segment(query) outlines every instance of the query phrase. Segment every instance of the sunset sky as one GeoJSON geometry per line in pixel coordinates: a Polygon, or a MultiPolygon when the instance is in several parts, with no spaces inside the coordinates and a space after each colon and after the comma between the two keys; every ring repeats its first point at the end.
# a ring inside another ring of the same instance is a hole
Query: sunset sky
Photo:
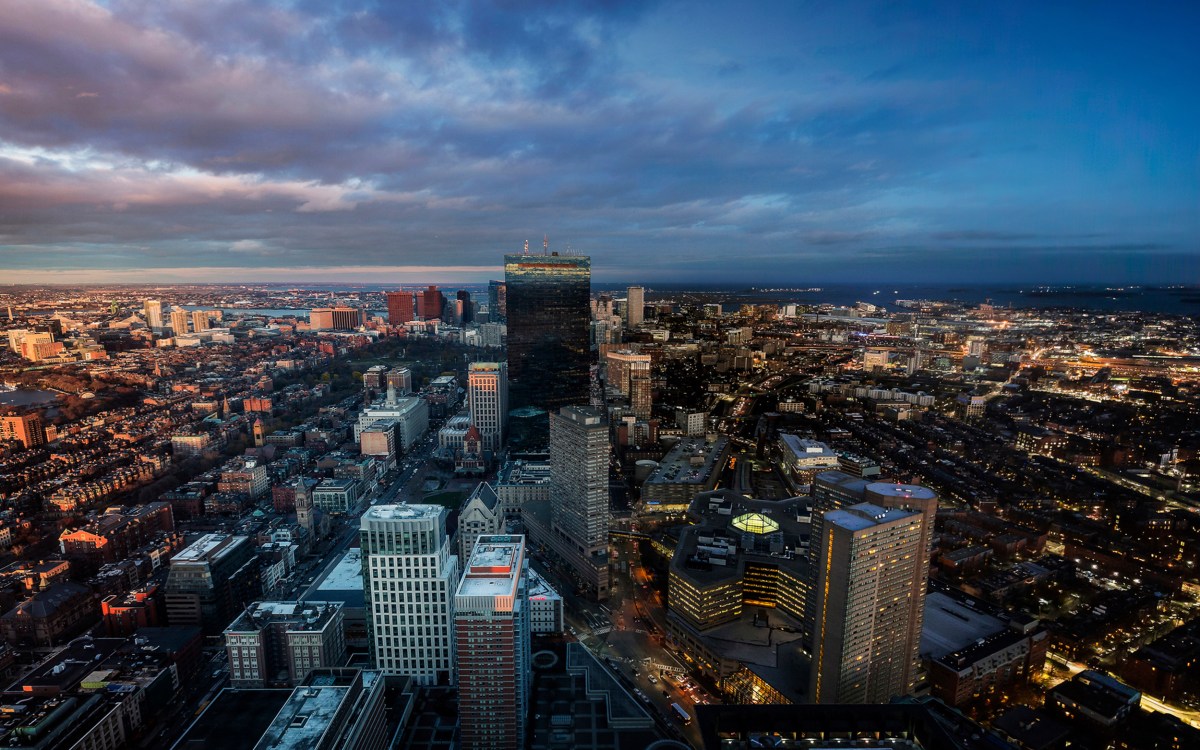
{"type": "Polygon", "coordinates": [[[768,2],[368,2],[356,0],[0,0],[0,283],[53,281],[480,280],[498,276],[502,253],[543,245],[592,255],[595,278],[614,281],[987,281],[1200,283],[1200,42],[1200,5],[1193,3],[948,2],[944,3],[768,2]]]}

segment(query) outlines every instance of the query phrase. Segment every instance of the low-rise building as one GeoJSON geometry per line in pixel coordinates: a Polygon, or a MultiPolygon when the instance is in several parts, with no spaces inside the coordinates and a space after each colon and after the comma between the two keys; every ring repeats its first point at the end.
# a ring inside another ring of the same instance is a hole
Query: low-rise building
{"type": "Polygon", "coordinates": [[[346,649],[341,602],[269,601],[253,603],[225,629],[224,636],[232,686],[239,688],[290,687],[302,681],[311,669],[340,666],[345,662],[346,649]]]}

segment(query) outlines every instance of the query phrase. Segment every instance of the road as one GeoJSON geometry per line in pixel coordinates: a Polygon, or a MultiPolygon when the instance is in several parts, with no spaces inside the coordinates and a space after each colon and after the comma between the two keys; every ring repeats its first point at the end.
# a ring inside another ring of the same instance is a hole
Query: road
{"type": "Polygon", "coordinates": [[[694,718],[694,705],[699,702],[717,702],[686,675],[686,670],[664,645],[663,633],[665,609],[661,593],[651,585],[651,575],[641,566],[635,540],[617,540],[612,546],[617,554],[611,599],[603,603],[591,602],[575,595],[566,572],[543,560],[535,559],[535,567],[563,594],[565,619],[571,633],[614,672],[631,693],[641,700],[664,733],[699,747],[700,739],[697,725],[682,726],[672,715],[671,703],[680,703],[694,718]]]}
{"type": "MultiPolygon", "coordinates": [[[[1193,727],[1200,728],[1200,711],[1187,709],[1169,704],[1142,692],[1140,705],[1142,709],[1171,715],[1193,727]]],[[[1073,676],[1089,668],[1086,664],[1070,660],[1060,655],[1052,652],[1048,654],[1046,671],[1049,675],[1054,667],[1066,667],[1070,675],[1073,676]]]]}

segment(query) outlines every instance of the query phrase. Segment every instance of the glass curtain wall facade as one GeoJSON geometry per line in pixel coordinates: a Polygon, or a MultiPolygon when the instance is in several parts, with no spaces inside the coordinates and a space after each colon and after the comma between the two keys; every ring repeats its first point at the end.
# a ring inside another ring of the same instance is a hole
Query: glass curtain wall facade
{"type": "Polygon", "coordinates": [[[534,407],[550,413],[563,406],[589,403],[591,358],[589,341],[590,257],[584,256],[533,255],[505,255],[505,281],[508,334],[508,368],[510,409],[534,407]]]}

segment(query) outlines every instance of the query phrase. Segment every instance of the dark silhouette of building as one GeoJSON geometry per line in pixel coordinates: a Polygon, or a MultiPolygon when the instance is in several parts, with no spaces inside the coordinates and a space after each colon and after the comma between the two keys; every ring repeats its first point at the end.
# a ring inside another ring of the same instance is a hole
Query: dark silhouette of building
{"type": "Polygon", "coordinates": [[[473,304],[470,293],[466,290],[460,290],[456,293],[456,297],[461,309],[461,322],[464,324],[473,322],[474,318],[473,304]]]}
{"type": "Polygon", "coordinates": [[[589,403],[591,358],[589,340],[590,258],[586,256],[534,255],[505,255],[508,331],[508,367],[510,382],[510,409],[534,407],[549,412],[568,405],[581,405],[589,403]]]}
{"type": "Polygon", "coordinates": [[[440,319],[445,301],[444,297],[436,285],[431,285],[417,297],[417,311],[418,317],[424,320],[440,319]]]}
{"type": "Polygon", "coordinates": [[[506,286],[505,282],[496,280],[490,280],[488,290],[488,302],[489,318],[491,322],[502,322],[506,320],[507,313],[506,308],[507,301],[506,286]]]}

